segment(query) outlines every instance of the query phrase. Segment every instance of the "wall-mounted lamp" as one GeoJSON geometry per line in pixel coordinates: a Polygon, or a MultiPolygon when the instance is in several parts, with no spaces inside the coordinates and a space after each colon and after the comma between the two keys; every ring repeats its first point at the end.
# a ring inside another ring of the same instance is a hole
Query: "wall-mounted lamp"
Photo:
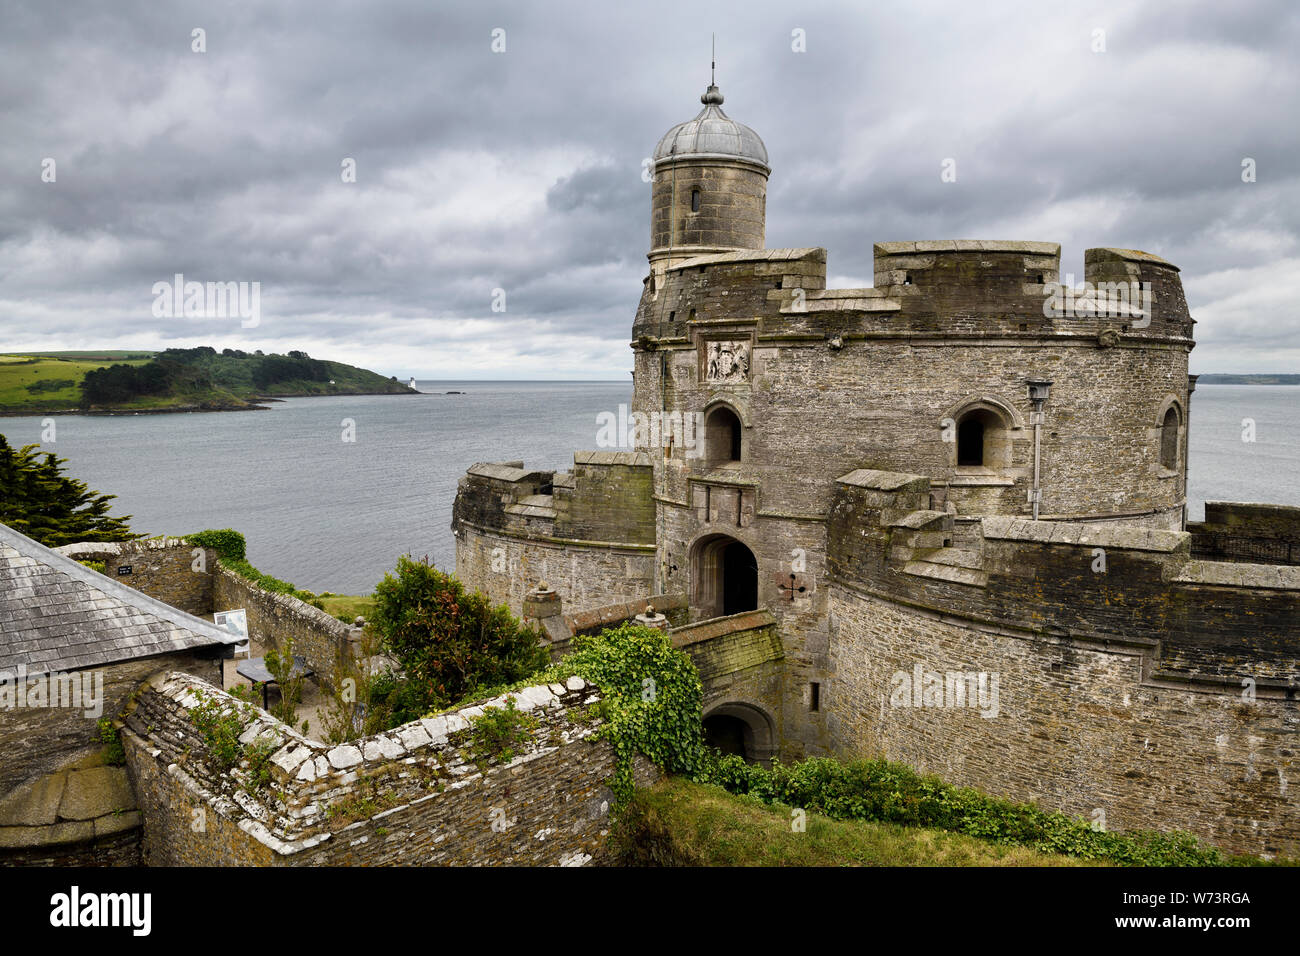
{"type": "Polygon", "coordinates": [[[1040,435],[1043,422],[1043,407],[1048,398],[1052,381],[1031,379],[1027,381],[1029,397],[1033,405],[1031,420],[1034,428],[1034,454],[1033,483],[1029,493],[1029,499],[1032,505],[1032,518],[1038,520],[1041,497],[1040,476],[1040,435]]]}
{"type": "Polygon", "coordinates": [[[1029,398],[1034,405],[1036,411],[1040,411],[1049,396],[1050,387],[1054,382],[1047,380],[1034,380],[1032,379],[1027,381],[1029,393],[1029,398]]]}

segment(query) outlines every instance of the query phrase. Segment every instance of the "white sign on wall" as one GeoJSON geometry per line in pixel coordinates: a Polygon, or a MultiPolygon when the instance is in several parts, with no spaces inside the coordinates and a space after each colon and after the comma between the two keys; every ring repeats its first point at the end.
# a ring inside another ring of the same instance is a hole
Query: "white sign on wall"
{"type": "Polygon", "coordinates": [[[250,655],[249,637],[246,610],[242,608],[214,613],[214,622],[217,626],[227,630],[241,638],[242,642],[235,647],[236,654],[250,655]]]}

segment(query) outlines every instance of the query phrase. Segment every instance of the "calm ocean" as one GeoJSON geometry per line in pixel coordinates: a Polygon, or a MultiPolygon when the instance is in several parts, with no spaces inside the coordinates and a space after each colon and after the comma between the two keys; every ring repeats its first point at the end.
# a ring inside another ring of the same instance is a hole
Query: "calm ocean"
{"type": "MultiPolygon", "coordinates": [[[[454,568],[451,510],[458,480],[474,461],[522,458],[530,469],[570,467],[574,450],[596,448],[596,415],[631,401],[629,382],[418,382],[423,395],[289,399],[265,412],[58,418],[56,443],[43,447],[69,460],[68,471],[96,489],[118,495],[114,514],[133,514],[132,529],[151,534],[179,534],[207,528],[235,527],[246,535],[250,562],[264,571],[314,591],[367,594],[403,552],[428,557],[445,569],[454,568]],[[342,441],[344,418],[355,421],[355,443],[342,441]]],[[[1204,500],[1262,501],[1300,505],[1300,386],[1200,386],[1192,399],[1189,495],[1193,520],[1202,517],[1204,500]],[[1255,442],[1242,442],[1243,418],[1255,421],[1255,442]]],[[[40,418],[0,418],[0,430],[14,446],[41,442],[40,418]]]]}

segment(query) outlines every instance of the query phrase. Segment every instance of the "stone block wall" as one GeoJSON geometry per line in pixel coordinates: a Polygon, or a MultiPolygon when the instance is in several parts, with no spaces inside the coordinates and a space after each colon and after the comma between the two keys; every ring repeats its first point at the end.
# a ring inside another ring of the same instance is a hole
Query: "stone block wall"
{"type": "Polygon", "coordinates": [[[1098,821],[1113,830],[1188,830],[1231,852],[1295,855],[1300,852],[1300,806],[1294,785],[1300,774],[1293,737],[1300,722],[1296,702],[1280,697],[1243,701],[1241,690],[1209,692],[1202,688],[1145,680],[1146,649],[1116,640],[1109,644],[996,630],[835,585],[831,590],[833,680],[826,694],[836,752],[840,757],[884,756],[953,783],[1098,821]],[[918,666],[923,673],[983,673],[997,677],[997,716],[985,717],[977,707],[899,705],[900,674],[912,678],[918,666]]]}
{"type": "Polygon", "coordinates": [[[351,632],[351,627],[325,612],[290,595],[266,591],[227,568],[220,567],[215,576],[212,611],[246,608],[250,638],[283,651],[287,641],[292,640],[294,654],[303,656],[320,680],[328,684],[351,632]]]}
{"type": "Polygon", "coordinates": [[[1300,507],[1268,504],[1215,502],[1205,502],[1205,521],[1189,523],[1187,529],[1193,536],[1192,549],[1194,554],[1215,560],[1254,563],[1300,564],[1300,507]]]}
{"type": "Polygon", "coordinates": [[[185,612],[201,617],[211,615],[213,603],[213,581],[217,563],[215,553],[211,548],[196,548],[177,538],[160,538],[118,543],[87,543],[68,545],[55,550],[78,561],[103,561],[105,575],[185,612]]]}
{"type": "Polygon", "coordinates": [[[656,165],[652,188],[651,233],[651,257],[675,260],[679,256],[728,248],[763,248],[765,232],[766,172],[750,164],[714,158],[706,163],[680,160],[656,165]],[[691,191],[700,190],[699,210],[692,211],[691,191]]]}
{"type": "MultiPolygon", "coordinates": [[[[471,719],[490,707],[505,707],[504,696],[338,746],[318,745],[261,711],[251,711],[241,740],[270,739],[274,746],[271,785],[248,792],[246,767],[222,774],[186,713],[203,695],[236,707],[235,699],[182,674],[156,677],[127,717],[123,737],[145,820],[145,861],[151,865],[579,865],[606,861],[610,795],[606,785],[615,768],[611,745],[591,739],[601,723],[590,707],[601,699],[598,689],[575,677],[562,684],[531,687],[512,695],[518,709],[538,722],[511,758],[476,755],[471,719]]],[[[634,769],[638,784],[652,783],[659,773],[641,758],[634,769]]]]}
{"type": "Polygon", "coordinates": [[[79,679],[86,673],[102,673],[102,691],[101,714],[87,714],[85,708],[34,706],[0,710],[0,797],[25,782],[56,773],[70,761],[85,757],[99,750],[102,745],[97,726],[98,717],[116,718],[126,706],[131,695],[148,676],[160,669],[179,670],[208,679],[219,679],[219,662],[210,655],[191,652],[182,652],[158,657],[138,659],[71,674],[79,679]]]}
{"type": "Polygon", "coordinates": [[[569,476],[556,475],[554,484],[555,536],[570,539],[641,544],[654,544],[653,472],[648,454],[626,452],[587,451],[574,453],[574,468],[569,476]]]}
{"type": "MultiPolygon", "coordinates": [[[[731,405],[744,425],[744,471],[758,483],[756,513],[814,514],[827,508],[836,476],[861,467],[926,474],[940,505],[952,504],[960,514],[1026,514],[1033,459],[1032,409],[1025,382],[1034,377],[1053,381],[1041,435],[1042,515],[1063,521],[1135,517],[1172,529],[1182,527],[1190,323],[1175,267],[1153,257],[1113,250],[1090,250],[1089,277],[1123,275],[1153,284],[1153,315],[1144,327],[1139,319],[1093,315],[1044,317],[1044,289],[1059,279],[1059,246],[1046,243],[952,243],[890,243],[877,246],[878,285],[872,289],[826,290],[824,250],[766,250],[713,258],[669,269],[662,289],[643,296],[634,329],[636,361],[635,411],[701,411],[720,401],[731,405]],[[1005,457],[986,473],[960,468],[943,423],[976,406],[994,408],[1004,424],[1005,457]],[[753,350],[749,373],[741,380],[709,382],[700,362],[701,349],[715,337],[744,342],[753,350]],[[1162,416],[1172,402],[1181,418],[1179,467],[1166,470],[1159,461],[1162,416]]],[[[684,502],[710,463],[676,456],[657,469],[655,488],[662,497],[684,502]]]]}
{"type": "Polygon", "coordinates": [[[955,783],[1085,816],[1100,812],[1111,829],[1185,829],[1236,852],[1295,854],[1300,848],[1300,801],[1289,787],[1296,773],[1292,736],[1300,722],[1294,684],[1300,626],[1300,568],[1210,562],[1191,558],[1189,533],[994,517],[980,521],[978,540],[944,548],[945,531],[911,530],[942,526],[942,514],[914,510],[925,496],[923,477],[869,475],[843,482],[832,517],[828,565],[831,681],[826,693],[832,746],[843,757],[883,755],[955,783]],[[996,677],[998,694],[989,714],[944,690],[946,674],[996,677]],[[940,675],[938,696],[899,692],[929,674],[940,675]]]}
{"type": "Polygon", "coordinates": [[[654,505],[651,484],[652,471],[646,454],[619,452],[577,452],[573,472],[529,472],[513,463],[475,464],[460,482],[453,514],[457,577],[469,588],[481,591],[520,615],[526,593],[543,581],[559,594],[569,613],[637,599],[655,591],[654,505]]]}

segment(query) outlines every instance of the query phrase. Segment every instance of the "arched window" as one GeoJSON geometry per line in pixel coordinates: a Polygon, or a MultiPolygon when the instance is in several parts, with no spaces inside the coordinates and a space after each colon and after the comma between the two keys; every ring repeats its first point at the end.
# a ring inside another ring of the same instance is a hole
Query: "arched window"
{"type": "Polygon", "coordinates": [[[737,462],[741,460],[742,452],[742,427],[739,418],[730,408],[719,406],[709,413],[705,421],[705,447],[707,460],[710,466],[726,462],[737,462]]]}
{"type": "Polygon", "coordinates": [[[1005,424],[1001,417],[987,408],[975,408],[964,413],[957,420],[955,465],[960,468],[1000,469],[1007,464],[1008,439],[1005,424]]]}
{"type": "Polygon", "coordinates": [[[694,213],[700,211],[700,188],[693,188],[691,191],[691,211],[694,213]]]}
{"type": "Polygon", "coordinates": [[[1178,470],[1179,446],[1179,418],[1177,410],[1171,406],[1164,415],[1160,436],[1160,462],[1161,466],[1172,471],[1178,470]]]}
{"type": "Polygon", "coordinates": [[[979,415],[969,415],[959,423],[957,433],[957,465],[962,466],[984,466],[984,441],[985,423],[979,415]]]}

